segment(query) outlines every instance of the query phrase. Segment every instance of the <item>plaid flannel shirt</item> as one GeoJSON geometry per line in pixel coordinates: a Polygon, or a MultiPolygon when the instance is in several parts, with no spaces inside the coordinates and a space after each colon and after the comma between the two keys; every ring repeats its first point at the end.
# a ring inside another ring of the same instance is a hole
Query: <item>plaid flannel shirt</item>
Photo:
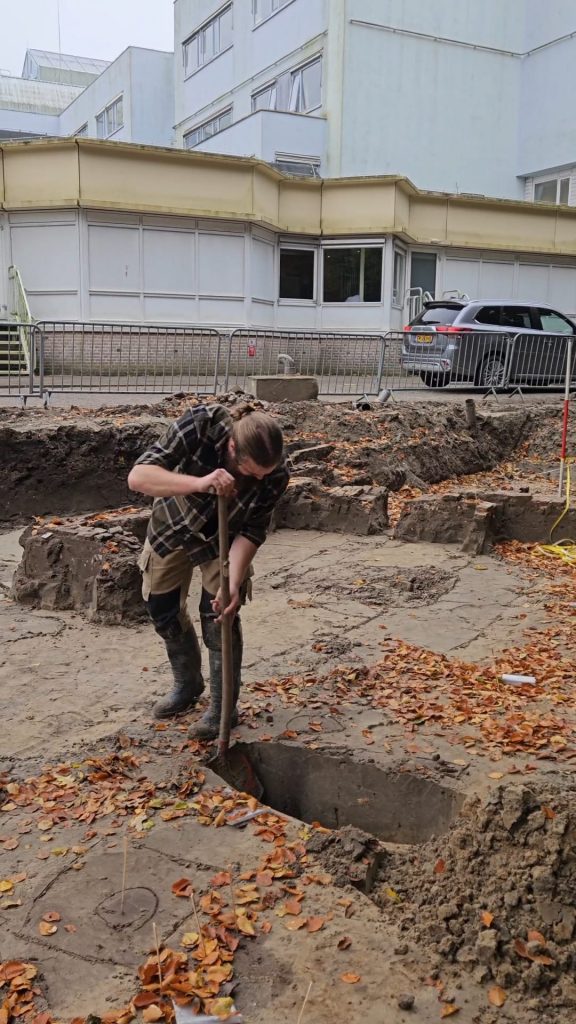
{"type": "MultiPolygon", "coordinates": [[[[170,426],[165,436],[154,444],[138,459],[136,464],[157,465],[169,470],[202,477],[225,465],[228,443],[231,436],[233,421],[226,409],[218,405],[193,407],[170,426]]],[[[185,549],[194,566],[218,557],[218,536],[216,498],[209,494],[189,494],[154,499],[148,531],[148,539],[153,549],[162,557],[179,548],[185,549]]],[[[288,486],[289,472],[283,459],[278,467],[261,481],[246,477],[246,485],[229,503],[229,526],[231,539],[240,534],[259,547],[265,541],[274,507],[288,486]]]]}

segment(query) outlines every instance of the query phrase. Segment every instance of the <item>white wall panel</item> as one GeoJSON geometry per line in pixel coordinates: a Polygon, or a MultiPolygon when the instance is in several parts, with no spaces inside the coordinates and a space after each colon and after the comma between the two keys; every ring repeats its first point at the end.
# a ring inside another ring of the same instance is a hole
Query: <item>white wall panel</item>
{"type": "Polygon", "coordinates": [[[566,267],[553,267],[550,268],[548,300],[549,304],[556,307],[561,311],[572,314],[576,313],[576,267],[572,268],[566,267]]]}
{"type": "Polygon", "coordinates": [[[152,322],[161,323],[165,322],[184,324],[197,322],[197,302],[195,298],[186,298],[171,296],[155,296],[145,295],[143,302],[143,320],[152,322]]]}
{"type": "Polygon", "coordinates": [[[252,238],[252,256],[251,285],[253,297],[268,300],[275,300],[277,296],[277,289],[275,275],[275,245],[264,242],[256,238],[252,238]]]}
{"type": "Polygon", "coordinates": [[[244,263],[244,237],[200,233],[199,238],[199,261],[198,282],[199,294],[207,296],[243,296],[245,284],[244,263]]]}
{"type": "Polygon", "coordinates": [[[478,295],[480,283],[480,260],[466,259],[453,259],[447,258],[444,265],[444,274],[443,291],[459,290],[474,299],[478,295]]]}
{"type": "Polygon", "coordinates": [[[508,299],[513,296],[514,280],[514,262],[502,262],[482,261],[481,267],[479,292],[477,297],[483,299],[508,299]]]}
{"type": "Polygon", "coordinates": [[[140,233],[138,228],[115,228],[103,226],[89,225],[89,256],[90,274],[89,281],[91,289],[115,291],[140,291],[140,233]]]}
{"type": "Polygon", "coordinates": [[[151,230],[143,229],[143,291],[148,292],[160,292],[192,294],[195,292],[194,266],[194,254],[195,234],[191,233],[163,230],[151,230]]]}
{"type": "Polygon", "coordinates": [[[518,268],[518,280],[517,293],[515,297],[524,302],[548,302],[549,275],[550,266],[544,265],[520,264],[518,268]]]}
{"type": "Polygon", "coordinates": [[[142,321],[142,308],[140,295],[91,294],[89,302],[89,318],[104,321],[142,321]]]}
{"type": "Polygon", "coordinates": [[[20,270],[25,288],[47,292],[60,289],[65,290],[77,290],[79,285],[79,263],[77,227],[75,223],[64,225],[47,223],[27,226],[11,224],[12,261],[20,270]]]}

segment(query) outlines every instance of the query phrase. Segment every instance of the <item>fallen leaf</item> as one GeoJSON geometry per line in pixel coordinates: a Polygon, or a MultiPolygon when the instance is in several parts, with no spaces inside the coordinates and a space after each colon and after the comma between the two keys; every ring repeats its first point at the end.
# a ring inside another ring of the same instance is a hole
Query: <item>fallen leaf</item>
{"type": "Polygon", "coordinates": [[[48,923],[53,923],[61,921],[61,916],[58,912],[52,911],[54,912],[47,912],[42,916],[42,920],[48,923]]]}
{"type": "Polygon", "coordinates": [[[337,944],[337,948],[342,951],[349,949],[352,944],[352,939],[348,936],[344,936],[339,939],[337,944]]]}
{"type": "Polygon", "coordinates": [[[3,848],[8,851],[12,851],[18,848],[19,844],[19,840],[16,838],[9,838],[3,841],[3,848]]]}
{"type": "Polygon", "coordinates": [[[39,934],[43,936],[48,936],[52,935],[56,933],[58,929],[56,924],[51,924],[44,921],[40,921],[38,928],[39,934]]]}
{"type": "Polygon", "coordinates": [[[65,929],[68,933],[73,934],[77,932],[77,926],[73,924],[67,924],[65,925],[64,926],[64,931],[65,929]]]}
{"type": "Polygon", "coordinates": [[[142,1010],[142,1018],[145,1024],[152,1024],[164,1018],[164,1012],[157,1004],[153,1003],[142,1010]]]}
{"type": "Polygon", "coordinates": [[[498,772],[492,772],[488,774],[488,778],[495,780],[500,780],[504,777],[504,773],[498,772]]]}
{"type": "Polygon", "coordinates": [[[327,920],[323,917],[317,916],[308,919],[306,923],[308,932],[313,933],[323,929],[323,928],[327,920]]]}
{"type": "Polygon", "coordinates": [[[439,859],[436,863],[434,867],[434,874],[442,874],[445,872],[446,866],[444,859],[439,859]]]}
{"type": "Polygon", "coordinates": [[[507,993],[499,986],[492,986],[488,993],[488,999],[491,1004],[496,1007],[503,1007],[507,999],[507,993]]]}
{"type": "Polygon", "coordinates": [[[460,1012],[460,1007],[454,1004],[447,1004],[443,1007],[440,1015],[442,1019],[452,1016],[460,1012]]]}
{"type": "Polygon", "coordinates": [[[485,927],[490,928],[494,920],[494,915],[488,911],[483,911],[481,915],[481,919],[482,923],[485,927]]]}
{"type": "Polygon", "coordinates": [[[27,880],[27,872],[22,872],[11,876],[11,880],[14,884],[18,884],[26,880],[27,880]]]}
{"type": "Polygon", "coordinates": [[[239,931],[246,935],[251,936],[255,936],[255,931],[254,926],[250,920],[243,915],[237,915],[237,927],[239,931]]]}
{"type": "Polygon", "coordinates": [[[200,938],[199,934],[195,932],[189,932],[184,934],[181,940],[181,945],[187,948],[193,948],[199,944],[200,938]]]}
{"type": "Polygon", "coordinates": [[[8,880],[0,880],[0,893],[9,893],[13,891],[14,885],[12,881],[8,880]]]}
{"type": "Polygon", "coordinates": [[[388,887],[384,889],[384,894],[386,897],[394,902],[402,902],[402,898],[399,895],[394,889],[388,887]]]}
{"type": "Polygon", "coordinates": [[[173,883],[171,887],[171,890],[174,895],[181,898],[189,898],[194,892],[193,886],[190,880],[186,878],[182,878],[173,883]]]}
{"type": "Polygon", "coordinates": [[[232,878],[230,872],[226,871],[220,871],[217,875],[213,877],[211,881],[211,885],[216,888],[225,886],[231,884],[232,878]]]}
{"type": "Polygon", "coordinates": [[[261,928],[262,933],[267,934],[271,933],[272,927],[272,923],[267,920],[262,923],[261,928]]]}
{"type": "Polygon", "coordinates": [[[348,972],[341,975],[341,980],[347,984],[358,984],[361,980],[361,976],[354,973],[348,972]]]}
{"type": "Polygon", "coordinates": [[[233,1011],[234,1007],[234,1003],[232,997],[221,997],[210,1002],[210,1011],[211,1015],[225,1019],[229,1017],[233,1011]]]}
{"type": "Polygon", "coordinates": [[[556,812],[551,808],[547,806],[542,806],[542,811],[545,817],[549,820],[553,820],[556,816],[556,812]]]}
{"type": "Polygon", "coordinates": [[[534,930],[529,930],[528,933],[528,941],[532,942],[533,941],[538,942],[546,947],[547,941],[541,932],[534,930]]]}

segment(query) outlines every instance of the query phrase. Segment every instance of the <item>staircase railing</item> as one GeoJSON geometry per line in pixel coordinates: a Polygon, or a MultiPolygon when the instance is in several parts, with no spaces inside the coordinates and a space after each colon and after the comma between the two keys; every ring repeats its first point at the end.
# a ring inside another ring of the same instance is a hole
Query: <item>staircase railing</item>
{"type": "Polygon", "coordinates": [[[12,264],[8,270],[8,274],[11,287],[10,304],[10,318],[20,325],[18,329],[19,341],[28,373],[32,368],[32,355],[30,349],[30,331],[26,330],[26,325],[31,325],[33,320],[26,292],[19,269],[12,264]]]}

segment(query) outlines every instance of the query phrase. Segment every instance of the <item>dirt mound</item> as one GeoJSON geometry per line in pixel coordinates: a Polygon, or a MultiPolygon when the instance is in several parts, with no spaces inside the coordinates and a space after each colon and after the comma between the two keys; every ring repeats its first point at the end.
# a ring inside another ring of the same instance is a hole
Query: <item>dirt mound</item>
{"type": "Polygon", "coordinates": [[[569,1021],[576,1010],[576,789],[519,785],[496,788],[487,798],[468,801],[449,833],[405,852],[391,851],[384,859],[372,896],[406,935],[407,941],[432,952],[432,966],[443,978],[455,976],[459,968],[471,972],[477,982],[502,989],[506,999],[520,1000],[526,1011],[525,1021],[569,1021]]]}
{"type": "MultiPolygon", "coordinates": [[[[528,459],[545,462],[557,462],[560,455],[562,428],[562,413],[559,396],[558,403],[553,406],[543,404],[533,410],[527,430],[527,436],[521,451],[528,459]]],[[[568,427],[568,454],[576,457],[576,408],[573,401],[568,427]]]]}

